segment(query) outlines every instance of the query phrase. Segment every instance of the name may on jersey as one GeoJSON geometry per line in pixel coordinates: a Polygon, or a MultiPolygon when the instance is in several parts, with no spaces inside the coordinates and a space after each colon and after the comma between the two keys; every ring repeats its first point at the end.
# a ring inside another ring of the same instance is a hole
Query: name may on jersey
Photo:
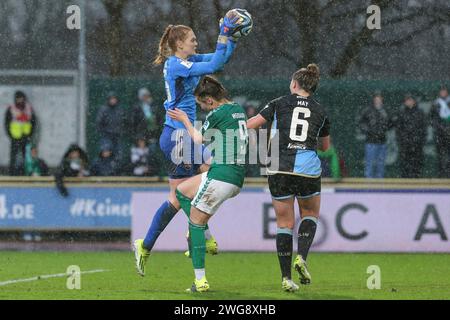
{"type": "MultiPolygon", "coordinates": [[[[290,142],[287,147],[287,149],[294,149],[301,150],[305,150],[307,149],[305,144],[299,143],[294,143],[290,142]]],[[[307,107],[309,103],[305,100],[301,100],[297,101],[297,103],[298,106],[302,106],[307,107]]]]}

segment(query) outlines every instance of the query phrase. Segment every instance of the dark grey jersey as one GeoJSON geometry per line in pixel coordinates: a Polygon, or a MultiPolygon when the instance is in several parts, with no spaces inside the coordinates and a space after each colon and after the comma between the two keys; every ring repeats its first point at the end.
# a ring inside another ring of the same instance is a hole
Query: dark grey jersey
{"type": "Polygon", "coordinates": [[[282,172],[310,176],[316,176],[320,175],[320,163],[316,154],[318,137],[325,137],[329,135],[330,127],[330,122],[323,107],[316,101],[310,97],[303,97],[296,94],[292,94],[270,101],[260,113],[267,121],[272,122],[272,129],[277,129],[275,135],[271,139],[278,138],[279,146],[279,163],[280,169],[276,171],[282,173],[282,172]]]}

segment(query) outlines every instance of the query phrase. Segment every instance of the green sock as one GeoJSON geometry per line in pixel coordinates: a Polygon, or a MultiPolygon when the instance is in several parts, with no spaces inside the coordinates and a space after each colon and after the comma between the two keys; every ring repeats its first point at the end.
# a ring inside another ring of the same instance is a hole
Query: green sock
{"type": "MultiPolygon", "coordinates": [[[[179,202],[181,207],[189,219],[190,215],[191,203],[192,199],[189,198],[184,195],[177,189],[176,190],[176,196],[179,202]]],[[[190,232],[189,231],[187,240],[188,242],[188,249],[191,254],[192,251],[191,246],[191,242],[190,238],[191,238],[190,232]]]]}
{"type": "Polygon", "coordinates": [[[181,207],[189,219],[190,216],[191,204],[192,199],[189,198],[184,195],[177,189],[176,190],[176,196],[179,202],[181,207]]]}
{"type": "Polygon", "coordinates": [[[205,268],[206,241],[205,236],[205,225],[199,225],[189,222],[189,227],[191,247],[191,256],[194,269],[201,269],[205,268]]]}
{"type": "MultiPolygon", "coordinates": [[[[184,195],[177,189],[176,190],[176,196],[181,206],[181,207],[189,219],[190,216],[191,204],[192,199],[189,198],[184,195]]],[[[209,230],[209,226],[207,224],[205,227],[205,230],[209,230]]],[[[211,236],[209,232],[207,232],[208,238],[208,240],[211,236]]]]}

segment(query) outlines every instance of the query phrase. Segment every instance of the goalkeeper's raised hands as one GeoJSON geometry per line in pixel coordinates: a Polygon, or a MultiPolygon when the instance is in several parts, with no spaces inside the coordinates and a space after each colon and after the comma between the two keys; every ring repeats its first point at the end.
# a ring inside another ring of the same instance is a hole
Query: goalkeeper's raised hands
{"type": "Polygon", "coordinates": [[[238,15],[227,15],[223,18],[222,18],[219,25],[220,29],[220,35],[229,37],[239,25],[241,22],[240,16],[238,15]]]}

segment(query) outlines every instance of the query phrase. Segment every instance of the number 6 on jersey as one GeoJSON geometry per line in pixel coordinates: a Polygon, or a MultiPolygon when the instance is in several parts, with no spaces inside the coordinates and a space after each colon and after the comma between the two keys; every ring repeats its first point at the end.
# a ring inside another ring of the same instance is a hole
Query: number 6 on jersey
{"type": "Polygon", "coordinates": [[[290,129],[290,133],[289,137],[294,141],[304,142],[307,138],[307,136],[309,125],[308,121],[304,119],[300,119],[299,117],[300,113],[304,113],[304,118],[308,118],[312,115],[310,109],[301,107],[296,107],[293,111],[290,129]],[[297,128],[300,124],[302,126],[301,133],[300,135],[297,135],[297,128]]]}

